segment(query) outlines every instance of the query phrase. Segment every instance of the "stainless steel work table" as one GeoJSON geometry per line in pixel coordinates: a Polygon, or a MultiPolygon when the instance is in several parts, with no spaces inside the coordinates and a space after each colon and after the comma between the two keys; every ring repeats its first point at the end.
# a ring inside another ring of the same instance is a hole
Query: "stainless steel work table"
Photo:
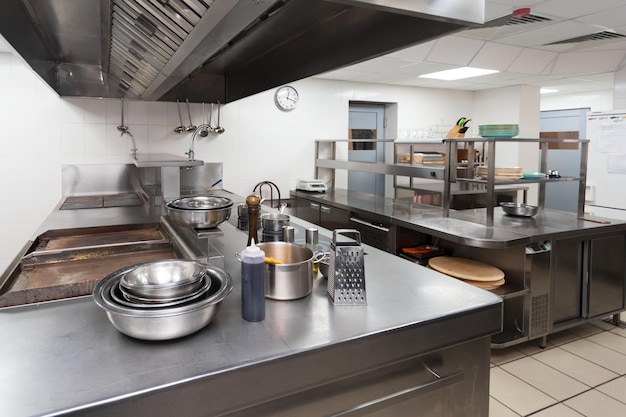
{"type": "Polygon", "coordinates": [[[408,200],[387,198],[370,194],[356,192],[339,189],[334,189],[323,194],[292,191],[291,196],[309,199],[356,213],[373,214],[384,218],[395,225],[468,246],[487,248],[504,248],[529,244],[535,241],[557,237],[584,236],[615,231],[626,231],[626,222],[609,218],[609,224],[602,224],[578,219],[576,214],[546,209],[534,217],[526,218],[507,216],[498,207],[494,211],[494,227],[485,226],[486,209],[450,210],[450,217],[443,217],[441,208],[412,202],[408,200]]]}
{"type": "MultiPolygon", "coordinates": [[[[465,377],[476,391],[467,401],[482,401],[480,414],[486,415],[488,392],[489,335],[500,332],[502,300],[497,296],[373,248],[366,247],[365,266],[368,306],[333,306],[326,295],[326,279],[317,278],[311,296],[295,301],[266,301],[266,321],[251,323],[241,319],[240,266],[234,255],[246,244],[246,234],[227,222],[220,226],[225,235],[213,242],[225,256],[225,269],[233,276],[235,289],[225,301],[213,322],[197,333],[181,339],[163,342],[146,342],[127,337],[115,330],[99,307],[88,297],[0,309],[1,356],[4,364],[0,368],[0,415],[11,417],[55,414],[98,415],[200,416],[242,409],[248,405],[317,387],[325,380],[358,373],[364,366],[376,368],[473,340],[477,342],[480,353],[476,358],[478,377],[465,377]]],[[[83,227],[108,223],[152,221],[160,214],[141,208],[79,210],[69,213],[54,212],[42,227],[83,227]]],[[[322,230],[322,237],[329,238],[328,231],[322,230]]]]}

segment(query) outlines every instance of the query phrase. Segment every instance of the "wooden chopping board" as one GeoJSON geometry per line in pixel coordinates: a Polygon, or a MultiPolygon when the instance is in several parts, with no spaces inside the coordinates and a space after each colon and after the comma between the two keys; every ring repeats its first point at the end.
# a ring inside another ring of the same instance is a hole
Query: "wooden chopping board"
{"type": "Polygon", "coordinates": [[[504,280],[504,272],[498,268],[487,264],[469,259],[449,256],[442,256],[429,259],[428,265],[433,269],[448,275],[465,280],[483,282],[492,282],[504,280]]]}

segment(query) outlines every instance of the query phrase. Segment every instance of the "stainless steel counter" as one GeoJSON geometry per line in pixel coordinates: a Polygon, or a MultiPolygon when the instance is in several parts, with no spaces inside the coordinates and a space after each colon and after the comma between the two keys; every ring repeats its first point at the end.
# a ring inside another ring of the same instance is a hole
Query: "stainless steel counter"
{"type": "Polygon", "coordinates": [[[494,227],[485,226],[486,209],[450,210],[450,217],[443,217],[441,208],[437,207],[414,203],[410,201],[386,198],[369,194],[337,189],[322,194],[292,191],[292,196],[314,200],[332,206],[355,212],[372,213],[386,218],[392,224],[464,245],[485,248],[504,248],[529,244],[536,241],[550,239],[554,237],[584,236],[600,233],[618,231],[626,231],[626,222],[614,219],[606,219],[611,223],[603,224],[578,219],[575,213],[550,210],[545,210],[534,217],[522,218],[505,215],[499,207],[494,210],[494,227]]]}
{"type": "MultiPolygon", "coordinates": [[[[485,416],[488,397],[488,336],[501,330],[502,300],[497,296],[373,248],[366,247],[365,266],[368,306],[333,307],[326,295],[326,280],[317,277],[311,296],[291,302],[266,300],[266,321],[254,323],[241,319],[240,265],[233,255],[245,246],[246,234],[227,222],[219,227],[225,234],[213,243],[225,256],[225,269],[234,277],[235,289],[224,302],[214,321],[207,328],[185,338],[160,343],[135,340],[123,335],[113,328],[100,308],[88,297],[0,309],[0,357],[4,358],[0,371],[0,415],[12,417],[72,413],[79,415],[116,415],[187,416],[214,415],[241,410],[250,405],[304,391],[331,380],[358,374],[365,369],[381,367],[471,340],[479,341],[476,362],[481,368],[478,380],[468,375],[464,383],[478,390],[469,397],[481,402],[480,414],[485,416]]],[[[147,222],[152,221],[161,215],[158,210],[125,207],[53,212],[40,230],[147,222]]],[[[383,211],[400,209],[391,205],[378,207],[373,200],[371,207],[383,211]]],[[[331,238],[327,230],[320,230],[322,238],[331,238]]]]}

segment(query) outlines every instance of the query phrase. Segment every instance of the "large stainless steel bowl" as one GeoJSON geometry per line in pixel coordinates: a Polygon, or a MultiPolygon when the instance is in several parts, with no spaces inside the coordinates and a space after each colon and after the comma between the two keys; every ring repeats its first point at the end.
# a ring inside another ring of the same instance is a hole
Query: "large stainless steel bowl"
{"type": "Polygon", "coordinates": [[[116,329],[127,335],[138,339],[149,340],[169,340],[189,335],[207,326],[216,315],[223,300],[233,289],[233,280],[225,270],[213,265],[206,265],[206,276],[212,281],[210,290],[198,299],[178,306],[150,309],[142,309],[129,307],[116,303],[111,296],[111,286],[119,285],[119,281],[122,275],[129,271],[132,267],[122,269],[107,276],[96,284],[93,295],[96,304],[105,310],[107,317],[116,329]]]}
{"type": "Polygon", "coordinates": [[[521,203],[505,202],[500,203],[500,204],[504,212],[509,215],[521,217],[531,217],[537,214],[539,208],[536,206],[521,203]]]}
{"type": "Polygon", "coordinates": [[[179,198],[170,202],[173,207],[178,209],[197,210],[207,210],[220,209],[233,206],[232,200],[225,197],[211,196],[195,196],[191,197],[179,198]]]}
{"type": "Polygon", "coordinates": [[[203,229],[214,228],[230,218],[231,210],[233,204],[231,199],[223,197],[199,196],[197,197],[192,197],[170,201],[166,205],[169,214],[173,221],[178,224],[183,226],[203,229]]]}
{"type": "Polygon", "coordinates": [[[203,286],[203,277],[205,273],[205,265],[198,261],[178,259],[171,259],[148,262],[136,265],[121,277],[119,285],[124,293],[137,298],[154,299],[160,299],[169,301],[192,294],[203,286]]]}

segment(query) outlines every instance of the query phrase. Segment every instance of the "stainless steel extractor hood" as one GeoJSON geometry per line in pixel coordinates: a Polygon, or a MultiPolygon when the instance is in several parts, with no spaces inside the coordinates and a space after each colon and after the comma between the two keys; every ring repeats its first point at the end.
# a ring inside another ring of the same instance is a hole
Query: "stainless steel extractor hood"
{"type": "Polygon", "coordinates": [[[484,0],[133,0],[3,0],[0,4],[0,33],[43,80],[62,96],[105,97],[171,101],[182,98],[197,102],[230,102],[279,85],[359,62],[482,23],[484,19],[484,0]]]}

